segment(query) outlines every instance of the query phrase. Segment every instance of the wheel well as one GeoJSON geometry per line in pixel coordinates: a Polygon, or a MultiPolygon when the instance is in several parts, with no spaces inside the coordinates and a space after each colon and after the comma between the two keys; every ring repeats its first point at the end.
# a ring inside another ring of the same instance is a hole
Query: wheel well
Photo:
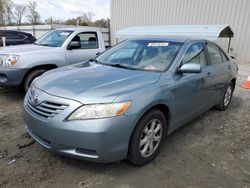
{"type": "Polygon", "coordinates": [[[161,111],[164,115],[166,119],[167,123],[167,129],[170,123],[171,115],[169,108],[165,105],[163,104],[159,104],[154,106],[150,109],[149,110],[153,109],[157,109],[161,111]]]}
{"type": "Polygon", "coordinates": [[[57,66],[53,64],[47,64],[45,65],[41,65],[30,68],[27,72],[23,78],[22,83],[23,84],[26,78],[32,71],[40,69],[50,70],[56,68],[57,68],[57,66]]]}
{"type": "Polygon", "coordinates": [[[144,113],[141,117],[137,123],[138,123],[143,116],[151,110],[153,109],[157,109],[161,111],[164,115],[166,119],[167,123],[167,129],[169,128],[171,117],[171,113],[168,107],[164,104],[158,104],[154,106],[153,106],[144,113]]]}
{"type": "Polygon", "coordinates": [[[234,78],[230,81],[233,83],[234,87],[233,89],[235,89],[236,83],[236,78],[234,78]]]}
{"type": "MultiPolygon", "coordinates": [[[[138,124],[139,122],[145,114],[149,112],[150,110],[155,109],[160,110],[164,115],[166,119],[167,123],[167,128],[166,132],[168,132],[168,130],[170,123],[171,117],[171,113],[169,109],[166,105],[162,104],[158,104],[154,106],[153,106],[145,112],[144,113],[140,118],[137,123],[138,124]]],[[[134,128],[131,135],[130,134],[129,143],[129,147],[131,143],[131,138],[136,127],[134,127],[134,128]]]]}

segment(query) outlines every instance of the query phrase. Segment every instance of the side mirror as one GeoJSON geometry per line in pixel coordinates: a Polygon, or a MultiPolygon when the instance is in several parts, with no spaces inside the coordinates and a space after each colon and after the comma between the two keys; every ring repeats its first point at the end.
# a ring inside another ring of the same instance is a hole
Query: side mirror
{"type": "Polygon", "coordinates": [[[201,73],[201,66],[200,64],[192,63],[188,63],[183,65],[179,68],[178,72],[181,73],[201,73]]]}
{"type": "Polygon", "coordinates": [[[78,41],[72,41],[68,44],[67,49],[69,50],[76,49],[80,49],[81,47],[81,43],[78,41]]]}

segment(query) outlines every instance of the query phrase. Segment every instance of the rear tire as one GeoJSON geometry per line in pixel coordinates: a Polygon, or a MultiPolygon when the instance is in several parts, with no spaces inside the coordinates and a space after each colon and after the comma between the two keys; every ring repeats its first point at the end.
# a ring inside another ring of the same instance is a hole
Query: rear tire
{"type": "Polygon", "coordinates": [[[143,116],[137,125],[132,135],[130,142],[129,150],[127,160],[132,163],[136,165],[144,165],[148,163],[154,159],[157,155],[158,154],[166,134],[167,126],[166,119],[164,115],[161,111],[157,109],[152,109],[154,110],[151,110],[143,116]]]}
{"type": "Polygon", "coordinates": [[[34,79],[41,75],[48,70],[42,69],[36,69],[38,70],[31,71],[26,77],[24,82],[23,87],[25,91],[26,92],[27,92],[30,86],[34,79]]]}
{"type": "Polygon", "coordinates": [[[234,88],[235,86],[233,82],[231,82],[228,86],[225,92],[224,93],[223,98],[220,103],[221,104],[219,104],[215,107],[219,110],[223,111],[227,109],[231,102],[231,101],[233,94],[234,88]]]}

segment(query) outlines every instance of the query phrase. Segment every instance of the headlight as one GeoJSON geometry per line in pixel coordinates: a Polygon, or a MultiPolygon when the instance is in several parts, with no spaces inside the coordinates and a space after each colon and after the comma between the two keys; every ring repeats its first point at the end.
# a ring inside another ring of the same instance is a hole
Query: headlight
{"type": "Polygon", "coordinates": [[[19,55],[0,55],[0,65],[4,66],[8,66],[15,65],[17,62],[19,58],[19,55]]]}
{"type": "Polygon", "coordinates": [[[68,120],[77,120],[90,119],[105,118],[109,117],[118,116],[124,114],[131,104],[131,101],[127,101],[129,102],[114,103],[100,104],[86,105],[82,106],[75,111],[69,116],[68,120]]]}

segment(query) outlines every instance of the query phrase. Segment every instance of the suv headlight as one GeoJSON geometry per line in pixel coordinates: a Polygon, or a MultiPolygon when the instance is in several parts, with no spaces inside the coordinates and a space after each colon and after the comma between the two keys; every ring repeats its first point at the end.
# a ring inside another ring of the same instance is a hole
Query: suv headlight
{"type": "Polygon", "coordinates": [[[15,65],[17,62],[19,58],[19,55],[0,55],[0,65],[3,66],[8,66],[15,65]]]}
{"type": "Polygon", "coordinates": [[[127,101],[127,102],[114,103],[100,104],[96,104],[86,105],[82,106],[75,111],[69,116],[67,120],[79,120],[90,119],[105,118],[109,117],[118,116],[124,114],[131,104],[131,101],[127,101]]]}

